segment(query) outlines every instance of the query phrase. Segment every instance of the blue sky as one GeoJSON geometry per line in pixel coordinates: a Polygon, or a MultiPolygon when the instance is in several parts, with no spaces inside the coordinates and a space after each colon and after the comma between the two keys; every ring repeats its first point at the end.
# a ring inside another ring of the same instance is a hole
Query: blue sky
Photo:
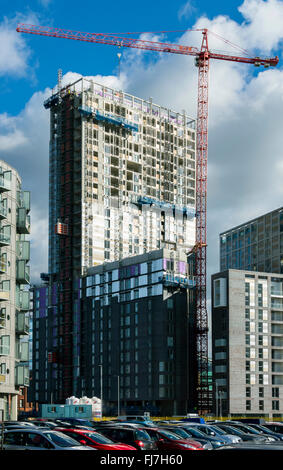
{"type": "MultiPolygon", "coordinates": [[[[1,0],[1,17],[6,19],[6,23],[33,21],[37,24],[90,32],[129,32],[169,30],[179,30],[191,28],[199,17],[203,15],[210,17],[217,15],[227,15],[236,21],[241,21],[242,17],[237,8],[239,1],[235,0],[213,2],[206,0],[186,2],[179,0],[162,2],[145,0],[141,3],[136,3],[128,0],[120,2],[110,0],[106,3],[90,0],[83,0],[78,3],[72,0],[67,3],[62,0],[34,0],[29,1],[15,0],[11,1],[1,0]]],[[[10,113],[18,113],[34,91],[52,86],[56,81],[57,71],[60,67],[64,72],[71,70],[85,75],[108,74],[117,73],[117,51],[115,47],[55,39],[29,35],[22,38],[29,50],[28,63],[31,70],[25,78],[20,75],[9,74],[1,77],[1,108],[10,113]]],[[[178,40],[180,34],[176,33],[168,36],[171,41],[178,40]]],[[[146,57],[150,58],[153,53],[148,53],[146,57]]],[[[19,66],[18,74],[22,71],[19,66]]]]}
{"type": "MultiPolygon", "coordinates": [[[[178,111],[185,109],[192,117],[196,117],[197,87],[197,71],[192,58],[122,49],[121,78],[117,77],[118,70],[117,47],[15,33],[17,22],[37,24],[90,32],[113,32],[183,30],[199,27],[206,27],[232,42],[251,51],[251,55],[279,56],[280,62],[276,68],[265,70],[246,65],[215,61],[210,65],[209,114],[208,192],[208,274],[218,271],[218,236],[220,232],[282,205],[283,191],[282,183],[283,175],[282,151],[283,147],[283,62],[282,51],[283,29],[283,0],[175,1],[152,2],[148,0],[138,3],[128,1],[118,2],[111,0],[107,2],[47,0],[1,0],[0,35],[0,158],[17,168],[23,180],[24,189],[31,190],[32,211],[31,258],[31,273],[33,281],[39,279],[39,273],[47,271],[48,183],[48,161],[49,115],[42,105],[57,82],[57,69],[62,69],[64,83],[69,82],[81,75],[92,76],[98,82],[127,91],[178,111]]],[[[201,33],[179,32],[166,37],[155,34],[146,36],[153,40],[169,40],[188,45],[200,45],[201,33]]],[[[223,45],[211,38],[209,43],[213,49],[223,49],[223,45]]]]}

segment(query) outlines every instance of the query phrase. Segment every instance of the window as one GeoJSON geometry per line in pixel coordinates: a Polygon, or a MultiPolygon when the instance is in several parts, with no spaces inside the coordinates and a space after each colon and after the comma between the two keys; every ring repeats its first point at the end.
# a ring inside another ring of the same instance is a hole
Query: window
{"type": "Polygon", "coordinates": [[[272,397],[277,398],[279,398],[279,388],[275,387],[277,388],[272,388],[272,397]]]}
{"type": "Polygon", "coordinates": [[[26,445],[31,447],[35,447],[47,449],[54,448],[54,447],[49,441],[39,434],[35,433],[28,433],[26,436],[26,445]]]}
{"type": "Polygon", "coordinates": [[[4,445],[10,445],[19,446],[23,446],[24,444],[24,440],[25,434],[20,432],[9,432],[5,434],[4,435],[4,445]]]}
{"type": "Polygon", "coordinates": [[[0,337],[0,355],[9,355],[10,353],[10,336],[8,335],[4,335],[0,337]]]}
{"type": "Polygon", "coordinates": [[[274,410],[278,411],[279,409],[279,400],[272,400],[272,410],[274,410]]]}
{"type": "Polygon", "coordinates": [[[264,409],[264,401],[263,400],[259,400],[259,410],[263,411],[264,409]]]}

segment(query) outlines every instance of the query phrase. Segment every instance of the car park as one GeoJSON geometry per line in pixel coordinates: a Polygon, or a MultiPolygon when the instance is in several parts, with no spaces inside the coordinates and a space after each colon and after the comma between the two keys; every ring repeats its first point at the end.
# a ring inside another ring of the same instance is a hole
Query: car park
{"type": "Polygon", "coordinates": [[[23,427],[18,429],[4,431],[3,440],[3,450],[59,450],[63,451],[74,450],[94,450],[80,444],[73,439],[59,432],[47,429],[41,430],[34,428],[27,428],[23,427]]]}
{"type": "Polygon", "coordinates": [[[82,445],[88,446],[94,448],[98,450],[105,450],[109,451],[116,450],[137,450],[136,448],[127,444],[123,443],[118,443],[97,432],[88,430],[76,429],[62,428],[57,429],[63,433],[80,443],[82,445]]]}
{"type": "Polygon", "coordinates": [[[184,439],[172,432],[164,429],[158,428],[146,428],[147,432],[150,436],[155,442],[159,451],[168,450],[172,451],[174,450],[178,451],[179,450],[204,450],[203,445],[196,441],[190,438],[184,439]]]}
{"type": "Polygon", "coordinates": [[[157,446],[148,433],[146,429],[140,429],[136,427],[129,427],[119,426],[113,425],[115,426],[102,426],[99,428],[99,432],[104,435],[108,437],[115,442],[121,442],[126,443],[134,447],[139,450],[156,450],[157,446]]]}

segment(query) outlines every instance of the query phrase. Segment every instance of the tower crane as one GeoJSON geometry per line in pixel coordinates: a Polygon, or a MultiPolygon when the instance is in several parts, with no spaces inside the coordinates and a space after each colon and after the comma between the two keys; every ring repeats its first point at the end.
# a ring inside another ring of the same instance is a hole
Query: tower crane
{"type": "MultiPolygon", "coordinates": [[[[196,146],[197,150],[196,161],[196,237],[194,251],[195,256],[196,308],[194,325],[196,342],[195,346],[197,366],[197,407],[200,414],[208,409],[208,319],[206,301],[207,292],[206,285],[207,241],[207,165],[208,143],[208,100],[209,64],[211,59],[242,63],[265,67],[276,66],[279,60],[277,56],[272,58],[250,57],[246,50],[241,49],[242,55],[225,54],[211,51],[208,46],[208,33],[212,34],[234,47],[232,43],[205,28],[193,30],[202,32],[202,40],[200,48],[164,42],[151,41],[132,37],[135,33],[114,34],[110,33],[90,33],[52,27],[45,27],[19,23],[16,29],[18,32],[57,38],[62,38],[99,44],[104,44],[127,48],[132,48],[167,53],[191,56],[195,56],[195,62],[198,68],[197,128],[196,137],[196,146]]],[[[172,31],[158,31],[158,33],[168,33],[172,31]]]]}

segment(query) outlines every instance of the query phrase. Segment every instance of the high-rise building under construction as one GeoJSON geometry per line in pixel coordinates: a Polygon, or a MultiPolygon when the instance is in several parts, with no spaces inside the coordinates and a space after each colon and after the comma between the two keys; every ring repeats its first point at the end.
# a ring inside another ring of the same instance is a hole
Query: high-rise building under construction
{"type": "MultiPolygon", "coordinates": [[[[186,288],[183,283],[189,274],[188,265],[184,260],[195,243],[195,156],[196,150],[195,121],[183,113],[177,113],[126,93],[106,87],[83,78],[64,88],[58,87],[44,105],[50,112],[49,241],[49,285],[36,290],[35,295],[39,307],[34,306],[34,317],[40,319],[34,330],[35,344],[47,346],[48,364],[44,353],[38,369],[33,372],[37,379],[35,401],[47,400],[51,398],[61,401],[79,391],[85,391],[84,380],[98,384],[91,372],[97,365],[97,357],[89,370],[83,347],[88,322],[95,323],[92,310],[82,297],[85,291],[79,288],[89,269],[115,262],[122,266],[124,260],[156,252],[162,257],[163,250],[173,254],[160,263],[163,267],[154,281],[161,285],[156,289],[151,288],[153,279],[135,279],[136,283],[146,282],[150,286],[146,291],[146,297],[159,296],[155,308],[162,314],[164,302],[177,290],[182,290],[182,306],[180,314],[186,322],[186,288]],[[173,280],[163,291],[161,284],[169,273],[173,280]],[[90,375],[84,377],[83,373],[86,369],[90,375]],[[80,308],[86,308],[82,316],[80,308]]],[[[103,284],[93,300],[101,303],[97,315],[117,301],[117,289],[123,292],[125,279],[118,274],[119,284],[114,293],[112,283],[107,288],[107,305],[99,297],[106,289],[103,284]]],[[[147,312],[142,302],[145,292],[136,284],[135,302],[140,298],[140,322],[147,312]]],[[[131,299],[131,293],[123,294],[119,297],[119,308],[125,308],[124,303],[131,299]]],[[[165,341],[159,341],[163,346],[168,343],[168,331],[164,324],[160,334],[165,341]]],[[[163,363],[168,352],[165,346],[155,361],[163,363]]],[[[119,342],[112,345],[112,350],[122,351],[123,345],[119,342]]],[[[176,320],[177,327],[186,331],[187,326],[176,320]]],[[[150,398],[141,394],[135,398],[142,402],[150,398]]],[[[140,344],[145,340],[137,336],[134,341],[140,344]]],[[[176,347],[186,350],[186,346],[176,342],[176,347]]],[[[118,375],[124,369],[117,364],[118,375]]],[[[162,399],[166,401],[168,397],[164,395],[162,399]]]]}
{"type": "Polygon", "coordinates": [[[50,163],[49,273],[59,273],[63,278],[68,274],[80,275],[89,267],[162,248],[189,250],[195,243],[195,121],[188,117],[131,95],[102,86],[86,79],[82,79],[53,94],[45,104],[51,112],[50,163]]]}

